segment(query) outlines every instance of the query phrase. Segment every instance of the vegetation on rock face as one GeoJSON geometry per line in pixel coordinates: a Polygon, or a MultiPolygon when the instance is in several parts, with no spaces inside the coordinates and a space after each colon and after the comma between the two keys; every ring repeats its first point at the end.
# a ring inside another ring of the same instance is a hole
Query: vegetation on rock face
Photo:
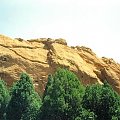
{"type": "Polygon", "coordinates": [[[6,113],[6,119],[9,120],[35,120],[37,115],[37,113],[40,107],[41,103],[40,97],[38,95],[35,91],[31,80],[29,76],[27,74],[23,73],[22,73],[19,81],[13,85],[11,95],[11,99],[8,105],[6,113]]]}
{"type": "Polygon", "coordinates": [[[0,120],[3,120],[5,116],[6,108],[10,98],[9,93],[6,86],[5,82],[2,80],[0,80],[0,120]]]}
{"type": "Polygon", "coordinates": [[[106,82],[103,85],[97,84],[90,85],[85,88],[78,79],[75,74],[65,69],[61,69],[59,68],[53,75],[49,75],[47,84],[41,100],[39,95],[35,92],[33,84],[31,79],[26,73],[22,73],[19,81],[16,82],[13,86],[11,90],[11,94],[9,96],[9,93],[5,84],[1,79],[0,82],[0,120],[120,120],[120,96],[114,91],[110,85],[106,82]]]}

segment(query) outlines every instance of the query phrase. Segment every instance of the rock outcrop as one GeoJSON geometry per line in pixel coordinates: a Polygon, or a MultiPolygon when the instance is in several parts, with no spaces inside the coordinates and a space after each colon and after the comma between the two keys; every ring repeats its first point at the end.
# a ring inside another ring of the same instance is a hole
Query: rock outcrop
{"type": "Polygon", "coordinates": [[[19,78],[21,72],[27,72],[33,79],[34,84],[36,88],[36,90],[41,90],[39,91],[43,92],[47,81],[47,76],[55,71],[58,67],[62,67],[67,68],[72,71],[79,77],[83,84],[87,85],[88,84],[98,83],[102,84],[104,80],[107,80],[119,94],[120,92],[120,64],[116,63],[113,59],[109,59],[104,57],[102,58],[98,58],[94,52],[89,48],[83,46],[69,47],[64,39],[59,39],[53,40],[49,38],[42,38],[38,39],[26,40],[26,41],[20,38],[12,39],[8,37],[1,35],[0,36],[0,75],[1,79],[4,79],[8,84],[8,86],[12,86],[10,85],[19,78]]]}

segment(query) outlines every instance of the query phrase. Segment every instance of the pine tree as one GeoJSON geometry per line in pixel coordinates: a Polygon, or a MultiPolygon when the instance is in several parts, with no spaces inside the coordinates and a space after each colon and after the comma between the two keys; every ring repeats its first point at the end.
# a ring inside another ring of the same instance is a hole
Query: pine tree
{"type": "Polygon", "coordinates": [[[6,84],[3,80],[0,80],[0,120],[3,120],[5,116],[5,114],[6,108],[10,98],[8,90],[6,84]]]}
{"type": "Polygon", "coordinates": [[[113,115],[114,116],[115,116],[118,118],[120,118],[120,114],[119,112],[119,116],[116,116],[117,110],[118,111],[120,112],[120,96],[116,93],[110,85],[106,82],[105,82],[103,86],[101,98],[101,111],[104,111],[100,114],[104,117],[101,117],[105,120],[111,120],[113,115]]]}
{"type": "Polygon", "coordinates": [[[11,94],[11,96],[12,94],[11,99],[8,105],[6,115],[7,120],[35,120],[37,115],[38,110],[40,109],[41,101],[37,93],[35,92],[31,78],[25,73],[22,73],[19,81],[18,81],[13,85],[11,94]]]}
{"type": "Polygon", "coordinates": [[[51,74],[48,78],[48,82],[46,86],[45,92],[43,96],[43,104],[41,108],[41,112],[40,117],[39,119],[44,120],[71,120],[76,118],[76,117],[79,113],[79,108],[81,104],[82,97],[84,92],[84,88],[81,84],[76,75],[69,71],[65,69],[61,69],[59,68],[56,73],[52,76],[51,74]]]}
{"type": "Polygon", "coordinates": [[[78,116],[73,120],[96,120],[96,114],[95,116],[94,112],[90,112],[90,111],[82,108],[80,111],[81,111],[80,116],[78,116]]]}
{"type": "Polygon", "coordinates": [[[120,107],[120,99],[119,95],[115,92],[109,84],[105,82],[104,85],[95,84],[91,86],[89,86],[86,88],[85,95],[84,95],[82,103],[83,103],[83,107],[87,109],[89,109],[97,115],[97,120],[111,120],[113,116],[115,119],[116,115],[119,118],[117,110],[118,111],[120,107]]]}
{"type": "Polygon", "coordinates": [[[94,85],[90,85],[86,87],[85,94],[83,97],[83,99],[82,103],[84,108],[89,109],[95,113],[97,115],[101,114],[101,107],[100,109],[101,103],[101,98],[102,90],[102,86],[98,84],[92,84],[94,85]]]}

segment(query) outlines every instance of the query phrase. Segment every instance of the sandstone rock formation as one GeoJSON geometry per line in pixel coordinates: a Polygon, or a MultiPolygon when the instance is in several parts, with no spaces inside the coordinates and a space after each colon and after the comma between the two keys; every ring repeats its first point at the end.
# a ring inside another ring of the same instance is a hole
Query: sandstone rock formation
{"type": "Polygon", "coordinates": [[[102,58],[98,58],[95,53],[93,53],[91,49],[86,47],[81,46],[83,47],[78,46],[74,47],[69,47],[64,39],[59,39],[53,40],[49,38],[44,38],[28,40],[26,41],[20,38],[12,39],[3,35],[0,35],[0,75],[1,79],[4,79],[8,84],[9,87],[14,81],[18,80],[19,76],[21,72],[27,72],[33,79],[34,84],[37,90],[39,90],[43,93],[47,80],[47,76],[52,73],[59,67],[63,67],[67,68],[75,73],[85,85],[88,84],[92,84],[97,82],[101,84],[102,84],[104,80],[107,80],[119,94],[120,92],[120,64],[116,63],[113,59],[108,59],[104,57],[102,58]]]}

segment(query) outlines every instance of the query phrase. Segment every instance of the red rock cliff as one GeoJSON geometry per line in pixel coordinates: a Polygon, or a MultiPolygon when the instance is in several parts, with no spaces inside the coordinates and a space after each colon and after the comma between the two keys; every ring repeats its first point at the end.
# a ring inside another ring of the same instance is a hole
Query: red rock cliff
{"type": "Polygon", "coordinates": [[[23,40],[20,38],[16,39],[12,39],[8,37],[1,35],[0,36],[0,77],[5,80],[8,84],[10,86],[13,82],[14,81],[18,80],[19,76],[21,72],[27,72],[33,79],[34,84],[37,89],[38,90],[43,91],[46,83],[47,81],[47,76],[55,71],[57,67],[63,67],[67,68],[75,73],[80,79],[84,84],[92,84],[97,82],[101,84],[105,80],[107,80],[119,94],[120,92],[120,64],[116,63],[113,59],[108,59],[104,57],[102,58],[98,58],[95,53],[94,54],[90,48],[89,48],[77,46],[75,47],[69,47],[64,39],[59,39],[53,40],[49,38],[48,39],[44,38],[28,40],[27,41],[23,40]]]}

